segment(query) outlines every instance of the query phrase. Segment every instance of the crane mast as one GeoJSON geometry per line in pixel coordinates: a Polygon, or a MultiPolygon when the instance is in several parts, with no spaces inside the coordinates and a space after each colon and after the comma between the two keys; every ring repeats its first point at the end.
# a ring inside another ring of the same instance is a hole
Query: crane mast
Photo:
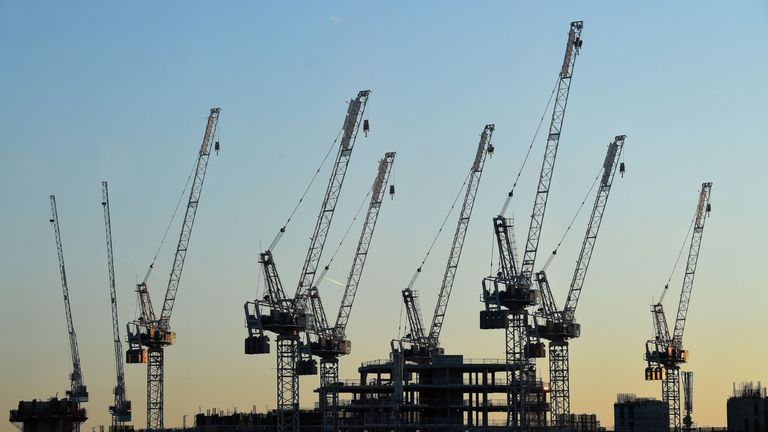
{"type": "Polygon", "coordinates": [[[483,129],[468,176],[465,194],[440,289],[429,332],[425,329],[418,300],[418,293],[411,288],[415,280],[415,275],[408,286],[402,291],[402,295],[411,331],[409,340],[413,345],[412,349],[406,350],[405,354],[406,358],[421,362],[429,362],[434,354],[439,352],[439,338],[447,309],[450,296],[474,205],[487,155],[494,152],[494,148],[491,142],[495,128],[494,124],[488,124],[483,129]]]}
{"type": "Polygon", "coordinates": [[[115,360],[116,385],[113,391],[114,397],[114,404],[108,408],[112,417],[112,431],[117,432],[120,427],[126,422],[131,420],[131,405],[130,401],[126,399],[126,390],[125,386],[122,343],[120,337],[115,278],[111,223],[109,200],[108,185],[107,181],[102,181],[102,204],[104,215],[109,286],[110,299],[115,360]]]}
{"type": "MultiPolygon", "coordinates": [[[[67,282],[63,252],[55,195],[50,195],[51,215],[50,221],[53,225],[57,250],[59,269],[64,302],[66,322],[70,345],[71,358],[73,369],[70,375],[70,390],[66,392],[70,399],[77,404],[88,401],[88,393],[83,381],[78,345],[71,311],[68,286],[67,282]]],[[[79,423],[72,426],[78,431],[80,427],[79,423]]]]}
{"type": "MultiPolygon", "coordinates": [[[[332,327],[327,325],[318,328],[318,342],[312,342],[311,347],[312,354],[320,357],[320,406],[323,430],[336,432],[338,424],[338,389],[335,384],[339,381],[339,357],[351,353],[351,343],[346,337],[346,329],[358,287],[361,279],[383,200],[396,153],[388,151],[379,162],[376,176],[371,189],[371,198],[356,249],[353,261],[347,280],[335,323],[332,327]]],[[[312,302],[321,300],[316,287],[312,296],[312,302]]],[[[322,322],[327,323],[327,318],[323,317],[322,322]]],[[[321,303],[318,308],[323,313],[321,303]]]]}
{"type": "MultiPolygon", "coordinates": [[[[170,328],[170,321],[192,232],[212,147],[212,143],[218,123],[220,108],[211,108],[196,162],[184,217],[171,270],[160,317],[156,318],[151,302],[147,284],[147,279],[152,268],[151,266],[144,281],[137,286],[142,314],[139,319],[128,324],[128,336],[129,348],[126,355],[128,363],[147,363],[147,430],[151,432],[162,431],[164,427],[164,347],[175,344],[175,333],[170,328]]],[[[214,145],[218,149],[218,141],[214,145]]]]}
{"type": "Polygon", "coordinates": [[[534,267],[559,144],[576,60],[582,46],[581,34],[583,27],[583,21],[573,21],[570,25],[564,58],[559,72],[552,115],[523,256],[519,268],[514,259],[512,222],[503,215],[513,195],[510,191],[500,214],[493,219],[494,232],[499,250],[500,262],[500,272],[482,279],[484,309],[480,313],[480,329],[505,329],[505,344],[507,371],[507,425],[515,432],[546,425],[546,404],[546,392],[536,378],[535,358],[544,357],[544,348],[536,327],[532,327],[528,309],[538,303],[536,292],[532,287],[534,267]]]}
{"type": "MultiPolygon", "coordinates": [[[[646,359],[645,380],[662,380],[662,398],[668,407],[668,427],[674,432],[680,432],[684,428],[681,412],[680,377],[680,365],[687,363],[688,353],[683,344],[683,334],[693,286],[705,223],[711,210],[710,197],[712,182],[704,182],[701,187],[692,224],[692,233],[674,330],[670,333],[662,303],[663,294],[659,302],[651,306],[651,310],[654,327],[654,338],[646,342],[646,359]]],[[[685,427],[690,427],[687,423],[690,419],[690,411],[688,413],[685,427]]],[[[663,293],[666,294],[667,285],[663,293]]]]}
{"type": "Polygon", "coordinates": [[[618,134],[609,145],[603,163],[599,183],[590,217],[576,264],[564,308],[560,311],[556,305],[545,271],[536,272],[536,280],[542,299],[543,313],[537,316],[545,318],[539,329],[542,338],[549,340],[549,365],[552,411],[552,424],[559,428],[570,428],[570,424],[569,357],[569,340],[580,336],[580,326],[575,319],[576,308],[585,280],[610,194],[615,174],[620,168],[620,160],[626,136],[618,134]]]}

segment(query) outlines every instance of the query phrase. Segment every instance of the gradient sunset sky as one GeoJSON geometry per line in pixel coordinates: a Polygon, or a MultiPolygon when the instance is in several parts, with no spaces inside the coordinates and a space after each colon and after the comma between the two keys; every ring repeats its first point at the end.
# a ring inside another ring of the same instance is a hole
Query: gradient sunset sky
{"type": "MultiPolygon", "coordinates": [[[[0,407],[7,412],[19,401],[65,394],[71,369],[48,196],[56,193],[73,310],[85,380],[91,395],[85,429],[109,422],[114,372],[100,186],[101,179],[109,181],[121,321],[136,318],[135,283],[146,271],[195,159],[209,107],[220,106],[221,155],[212,156],[172,323],[178,344],[166,351],[166,426],[181,426],[182,417],[208,408],[262,410],[275,407],[275,356],[244,356],[243,302],[257,295],[258,258],[297,201],[341,125],[348,99],[369,88],[370,135],[357,141],[323,263],[341,237],[374,177],[377,160],[387,151],[398,152],[392,176],[398,193],[385,201],[349,327],[354,352],[342,361],[341,378],[355,378],[359,362],[384,357],[402,319],[400,290],[408,283],[466,175],[484,124],[495,123],[495,155],[487,161],[442,336],[445,351],[473,358],[501,358],[504,354],[503,332],[478,329],[480,280],[490,272],[491,218],[498,213],[540,119],[561,64],[569,22],[584,20],[584,46],[577,61],[541,245],[540,266],[559,239],[585,195],[615,134],[626,134],[626,177],[617,176],[577,314],[583,336],[571,344],[572,411],[597,414],[604,426],[612,426],[616,393],[660,397],[660,382],[644,382],[643,342],[651,336],[650,303],[660,295],[691,220],[701,182],[712,181],[712,214],[707,223],[685,339],[695,377],[695,421],[701,425],[725,425],[725,403],[734,381],[768,380],[766,243],[767,133],[768,5],[765,1],[590,2],[200,2],[68,2],[0,0],[0,116],[2,127],[0,249],[3,299],[0,303],[0,407]]],[[[328,175],[327,165],[275,253],[286,289],[293,293],[328,175]]],[[[564,300],[589,212],[584,209],[548,272],[557,300],[564,300]]],[[[431,316],[455,222],[453,214],[418,282],[426,318],[431,316]]],[[[543,150],[543,131],[520,181],[511,207],[524,238],[543,150]]],[[[133,402],[135,426],[145,426],[145,366],[126,365],[128,398],[133,402]]],[[[175,224],[150,282],[159,304],[179,229],[175,224]]],[[[328,277],[345,281],[359,229],[356,225],[328,277]]],[[[302,407],[314,406],[318,376],[301,378],[302,407]]],[[[335,314],[342,288],[326,280],[321,286],[327,309],[335,314]]],[[[668,312],[676,308],[683,268],[678,268],[665,303],[668,312]]],[[[539,362],[546,380],[546,361],[539,362]]]]}

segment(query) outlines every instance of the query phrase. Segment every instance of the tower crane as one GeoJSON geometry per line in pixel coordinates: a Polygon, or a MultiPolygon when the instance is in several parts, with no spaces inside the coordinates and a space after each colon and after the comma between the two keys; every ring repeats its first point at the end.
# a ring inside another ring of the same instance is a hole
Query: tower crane
{"type": "Polygon", "coordinates": [[[494,232],[499,252],[500,270],[497,274],[486,277],[483,281],[483,300],[485,307],[480,314],[480,329],[505,328],[508,393],[507,423],[515,432],[543,424],[545,420],[546,404],[543,386],[534,386],[536,381],[535,358],[544,356],[544,349],[529,321],[528,308],[536,305],[538,301],[537,293],[532,284],[532,276],[559,143],[576,59],[583,44],[581,37],[583,21],[574,21],[570,25],[564,58],[559,74],[552,115],[526,243],[521,264],[516,262],[513,246],[514,228],[510,220],[503,215],[512,197],[512,190],[508,195],[500,214],[493,219],[494,232]]]}
{"type": "Polygon", "coordinates": [[[669,429],[675,432],[680,432],[682,427],[681,419],[680,392],[680,365],[687,362],[688,351],[684,349],[683,336],[704,229],[706,220],[711,210],[710,197],[712,182],[704,182],[701,187],[692,226],[693,232],[691,238],[689,250],[677,312],[674,331],[670,333],[662,304],[664,296],[668,289],[667,284],[659,301],[651,306],[655,338],[646,342],[646,351],[645,356],[647,363],[645,371],[645,380],[662,380],[662,399],[668,407],[668,415],[669,429]]]}
{"type": "MultiPolygon", "coordinates": [[[[61,237],[55,195],[50,195],[51,215],[50,221],[53,225],[57,250],[58,260],[64,303],[66,322],[70,345],[71,357],[73,369],[70,375],[70,389],[66,393],[70,400],[79,406],[79,404],[88,401],[88,396],[87,388],[83,381],[77,338],[73,322],[70,304],[69,293],[66,275],[61,237]]],[[[80,430],[80,423],[76,423],[73,428],[76,432],[80,430]]]]}
{"type": "Polygon", "coordinates": [[[245,340],[245,354],[269,354],[269,340],[266,332],[276,333],[277,342],[277,397],[278,431],[298,432],[299,428],[299,375],[313,375],[317,373],[316,363],[309,352],[310,346],[301,342],[301,335],[310,330],[317,328],[309,300],[309,290],[313,286],[317,270],[341,189],[343,185],[350,158],[360,129],[368,130],[368,124],[363,118],[370,91],[364,89],[349,103],[342,129],[339,148],[302,269],[294,299],[287,298],[276,268],[272,250],[285,231],[285,225],[267,250],[259,255],[267,289],[265,298],[245,303],[244,307],[248,336],[245,340]],[[300,350],[306,351],[306,356],[301,356],[300,350]]]}
{"type": "MultiPolygon", "coordinates": [[[[143,281],[136,286],[139,299],[140,315],[138,319],[128,323],[128,341],[129,347],[126,354],[126,362],[130,364],[147,363],[147,430],[151,432],[164,430],[164,349],[175,343],[176,333],[170,329],[170,321],[192,232],[212,147],[211,143],[217,128],[220,108],[211,108],[203,138],[197,157],[185,213],[160,316],[156,316],[151,302],[147,282],[154,263],[150,267],[143,281]]],[[[219,147],[218,140],[214,146],[217,151],[219,147]]]]}
{"type": "Polygon", "coordinates": [[[114,404],[108,408],[112,418],[112,423],[111,432],[117,432],[124,429],[125,423],[131,421],[131,401],[126,399],[126,386],[125,386],[122,344],[120,337],[115,279],[112,240],[111,221],[109,201],[108,184],[106,181],[102,181],[102,204],[104,216],[105,231],[107,252],[107,262],[112,319],[113,340],[115,359],[116,385],[113,391],[114,397],[114,404]]]}
{"type": "Polygon", "coordinates": [[[580,336],[580,326],[575,319],[575,313],[602,221],[616,171],[622,167],[619,163],[626,135],[619,135],[609,144],[602,166],[599,186],[579,255],[564,308],[560,311],[556,306],[546,274],[543,270],[536,273],[536,282],[542,298],[542,306],[541,313],[536,315],[544,318],[544,322],[538,325],[540,336],[549,341],[549,365],[552,411],[552,425],[558,428],[568,428],[567,417],[570,413],[569,370],[569,340],[580,336]]]}
{"type": "Polygon", "coordinates": [[[495,128],[494,124],[488,124],[483,129],[471,167],[469,171],[465,195],[448,258],[429,331],[426,331],[421,315],[421,310],[417,302],[418,296],[417,292],[412,289],[417,276],[422,271],[420,266],[407,287],[402,291],[402,295],[411,332],[408,342],[412,345],[403,352],[405,360],[428,363],[435,354],[443,352],[439,344],[439,338],[443,324],[469,224],[487,155],[493,154],[494,148],[491,142],[495,128]]]}
{"type": "MultiPolygon", "coordinates": [[[[396,153],[388,152],[379,160],[377,172],[371,190],[371,198],[350,270],[340,304],[335,324],[331,326],[327,324],[317,329],[318,340],[311,343],[312,354],[320,358],[320,406],[323,430],[330,431],[338,431],[338,389],[335,384],[339,381],[339,357],[351,353],[351,342],[347,339],[346,330],[355,297],[362,275],[375,229],[381,206],[383,202],[396,153]]],[[[314,312],[322,318],[317,321],[327,323],[317,287],[309,291],[314,312]]],[[[320,281],[324,278],[321,274],[320,281]]]]}

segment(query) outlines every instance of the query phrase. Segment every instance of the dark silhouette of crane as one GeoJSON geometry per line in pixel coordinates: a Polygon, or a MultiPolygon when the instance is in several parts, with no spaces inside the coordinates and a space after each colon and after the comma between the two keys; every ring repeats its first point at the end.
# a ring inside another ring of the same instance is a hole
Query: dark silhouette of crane
{"type": "Polygon", "coordinates": [[[547,406],[543,386],[537,382],[535,358],[545,357],[544,346],[531,322],[528,309],[538,304],[537,291],[531,282],[553,173],[576,59],[582,46],[581,34],[583,27],[583,21],[574,21],[570,25],[564,58],[559,75],[550,125],[522,261],[518,263],[514,245],[514,223],[503,215],[512,199],[514,189],[509,192],[499,215],[493,219],[494,234],[498,248],[499,268],[497,274],[486,277],[482,282],[484,309],[480,314],[480,329],[505,329],[505,347],[507,367],[508,399],[507,425],[514,431],[522,431],[532,427],[545,426],[547,406]]]}
{"type": "Polygon", "coordinates": [[[542,321],[537,324],[540,336],[549,341],[549,368],[552,410],[551,414],[552,426],[563,430],[572,426],[566,420],[570,414],[570,393],[569,340],[580,336],[580,325],[576,322],[575,313],[594,249],[615,175],[620,166],[620,160],[625,139],[625,135],[619,135],[609,144],[603,163],[593,207],[571,282],[565,305],[562,310],[558,308],[554,299],[545,270],[536,273],[535,278],[541,297],[541,308],[536,315],[542,321]]]}
{"type": "Polygon", "coordinates": [[[680,365],[687,363],[688,353],[683,344],[683,337],[700,249],[706,220],[711,210],[710,197],[712,182],[706,182],[702,184],[692,224],[692,233],[675,323],[674,331],[670,333],[663,307],[663,299],[668,289],[668,284],[664,287],[664,291],[658,302],[650,306],[654,328],[654,338],[646,342],[646,351],[645,356],[647,363],[645,371],[645,380],[662,380],[662,398],[668,407],[668,429],[674,432],[680,432],[682,428],[681,415],[680,380],[680,365]]]}
{"type": "Polygon", "coordinates": [[[112,418],[112,427],[111,432],[117,432],[123,429],[126,422],[131,421],[131,402],[126,397],[126,388],[124,375],[123,352],[119,326],[115,278],[113,249],[108,186],[107,181],[102,181],[102,204],[104,216],[106,243],[108,276],[111,310],[113,341],[115,360],[116,384],[113,391],[114,399],[114,404],[108,408],[112,418]]]}
{"type": "MultiPolygon", "coordinates": [[[[56,201],[55,195],[50,195],[51,215],[50,221],[54,229],[58,260],[61,283],[63,295],[67,330],[69,338],[71,358],[72,362],[72,371],[70,375],[70,388],[66,393],[70,401],[75,403],[78,408],[80,403],[87,402],[89,397],[85,383],[84,385],[77,338],[74,326],[70,304],[69,290],[67,280],[59,223],[56,201]]],[[[80,423],[76,421],[73,425],[73,430],[80,431],[80,423]]]]}
{"type": "MultiPolygon", "coordinates": [[[[211,108],[202,143],[199,149],[185,213],[160,316],[155,315],[147,283],[154,264],[151,265],[143,281],[136,286],[139,301],[140,315],[138,319],[128,323],[128,335],[127,339],[129,347],[126,354],[126,362],[130,364],[147,363],[147,430],[151,432],[163,431],[164,427],[164,348],[175,344],[175,332],[171,330],[170,321],[192,232],[212,147],[212,142],[218,122],[220,108],[211,108]]],[[[219,149],[219,143],[215,142],[215,148],[219,149]]]]}
{"type": "Polygon", "coordinates": [[[318,267],[359,130],[363,127],[363,118],[370,91],[362,90],[349,104],[341,132],[338,151],[305,259],[294,298],[287,297],[276,267],[272,251],[286,230],[287,223],[282,227],[268,249],[259,255],[266,286],[266,294],[264,298],[245,303],[244,307],[248,336],[245,340],[245,354],[269,354],[269,339],[265,332],[276,333],[277,347],[277,398],[278,432],[298,432],[299,428],[299,375],[317,375],[317,365],[311,354],[311,347],[307,338],[302,342],[302,335],[317,328],[309,299],[309,292],[314,283],[318,267]]]}

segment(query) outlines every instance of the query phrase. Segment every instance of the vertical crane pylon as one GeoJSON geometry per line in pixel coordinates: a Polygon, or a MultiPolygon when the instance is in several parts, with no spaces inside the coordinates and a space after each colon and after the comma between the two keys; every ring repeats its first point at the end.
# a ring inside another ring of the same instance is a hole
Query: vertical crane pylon
{"type": "MultiPolygon", "coordinates": [[[[171,270],[160,317],[157,318],[152,307],[147,282],[152,265],[143,282],[136,287],[140,305],[140,318],[128,324],[128,338],[129,348],[126,354],[126,363],[147,363],[147,431],[152,432],[162,431],[164,427],[164,351],[165,347],[175,344],[176,333],[170,329],[170,321],[192,232],[212,147],[211,143],[215,134],[219,118],[220,108],[212,108],[209,114],[203,140],[198,153],[187,205],[171,270]]],[[[218,149],[219,145],[217,141],[214,148],[218,149]]]]}
{"type": "Polygon", "coordinates": [[[439,338],[446,313],[455,277],[460,261],[462,251],[487,156],[494,153],[492,138],[495,128],[495,124],[489,124],[483,127],[472,164],[469,171],[464,198],[448,258],[429,331],[425,329],[418,300],[418,292],[412,289],[421,267],[417,271],[407,287],[401,291],[411,331],[411,337],[407,338],[411,345],[403,354],[405,360],[414,361],[420,363],[429,363],[434,355],[442,352],[439,342],[439,338]]]}
{"type": "Polygon", "coordinates": [[[301,342],[301,335],[317,328],[309,297],[310,288],[314,285],[315,277],[354,146],[361,127],[365,128],[363,118],[370,91],[363,90],[349,103],[341,134],[339,148],[303,266],[294,299],[287,297],[276,267],[272,251],[287,227],[282,227],[278,235],[267,250],[260,254],[260,263],[264,272],[267,296],[244,304],[244,309],[248,336],[245,340],[245,354],[269,354],[269,339],[265,332],[275,333],[277,342],[277,408],[279,432],[299,432],[299,375],[313,375],[317,373],[316,362],[311,357],[309,341],[305,344],[301,342]]]}
{"type": "MultiPolygon", "coordinates": [[[[683,334],[691,297],[695,274],[706,220],[711,210],[710,197],[712,182],[704,182],[701,187],[692,226],[693,232],[691,238],[689,250],[678,307],[674,331],[670,334],[662,303],[664,295],[651,308],[654,327],[654,338],[646,342],[646,359],[645,380],[662,380],[662,398],[668,408],[668,426],[671,431],[678,432],[682,430],[680,390],[680,365],[687,362],[688,352],[683,345],[683,334]]],[[[665,294],[669,286],[665,286],[665,294]]]]}
{"type": "MultiPolygon", "coordinates": [[[[317,340],[311,343],[312,354],[320,358],[320,408],[323,431],[334,432],[338,429],[338,402],[339,356],[351,354],[351,344],[346,335],[346,329],[366,261],[380,211],[383,202],[396,153],[388,151],[378,163],[377,174],[372,185],[370,201],[349,274],[341,300],[336,320],[333,326],[328,325],[322,306],[318,289],[314,286],[310,293],[310,297],[315,313],[320,315],[319,323],[325,323],[323,327],[318,327],[316,332],[317,340]]],[[[318,283],[323,280],[322,274],[318,283]]]]}
{"type": "Polygon", "coordinates": [[[102,181],[102,204],[104,215],[108,275],[109,281],[109,287],[115,360],[116,384],[113,391],[114,399],[114,404],[108,408],[112,417],[111,432],[117,432],[123,429],[126,422],[131,421],[131,402],[126,399],[126,390],[124,374],[122,343],[120,337],[115,279],[114,262],[108,186],[107,181],[102,181]]]}
{"type": "Polygon", "coordinates": [[[692,431],[693,419],[692,421],[693,403],[693,372],[689,371],[684,371],[681,375],[683,384],[684,400],[684,407],[685,415],[682,420],[683,428],[682,427],[683,432],[688,432],[692,431]]]}
{"type": "MultiPolygon", "coordinates": [[[[71,358],[73,369],[70,375],[70,389],[66,393],[72,402],[79,406],[80,403],[88,401],[88,392],[83,380],[77,338],[73,322],[70,304],[69,291],[67,281],[61,237],[55,195],[50,195],[51,215],[50,221],[54,229],[58,260],[64,303],[66,322],[70,345],[71,358]]],[[[75,423],[73,427],[76,432],[80,430],[80,423],[75,423]]]]}
{"type": "Polygon", "coordinates": [[[523,431],[530,427],[543,426],[546,420],[546,398],[543,385],[538,385],[536,377],[535,358],[544,356],[544,348],[530,322],[528,309],[538,303],[538,294],[532,285],[532,277],[558,148],[576,59],[582,46],[581,34],[583,27],[583,21],[575,21],[570,24],[565,53],[559,74],[553,110],[527,238],[521,264],[515,261],[513,223],[503,215],[512,197],[512,191],[508,195],[500,215],[493,219],[494,232],[499,252],[500,270],[497,274],[485,278],[482,283],[484,308],[480,314],[480,329],[504,328],[508,389],[508,403],[507,422],[513,431],[523,431]]]}
{"type": "Polygon", "coordinates": [[[552,411],[551,413],[552,425],[559,429],[565,429],[571,426],[566,419],[570,416],[569,340],[580,336],[580,326],[575,319],[575,313],[599,232],[615,174],[620,165],[620,160],[626,136],[618,134],[609,145],[603,163],[597,193],[575,268],[564,308],[560,311],[555,303],[547,276],[544,270],[536,273],[536,282],[542,298],[541,313],[536,316],[545,319],[538,326],[540,336],[549,341],[549,367],[552,411]]]}

